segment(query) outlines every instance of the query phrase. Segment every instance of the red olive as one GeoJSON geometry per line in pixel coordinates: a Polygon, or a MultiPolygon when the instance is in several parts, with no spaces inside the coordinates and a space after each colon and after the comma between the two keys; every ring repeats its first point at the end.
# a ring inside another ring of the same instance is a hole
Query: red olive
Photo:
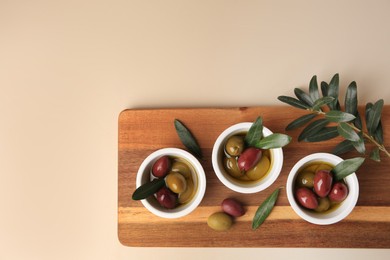
{"type": "Polygon", "coordinates": [[[157,190],[156,196],[157,200],[160,204],[162,206],[169,209],[172,209],[176,207],[178,198],[176,194],[175,194],[166,187],[164,185],[158,192],[157,190]]]}
{"type": "Polygon", "coordinates": [[[171,166],[171,162],[168,156],[161,156],[153,165],[152,170],[152,174],[156,177],[161,178],[166,176],[169,171],[171,166]]]}
{"type": "Polygon", "coordinates": [[[261,158],[262,154],[262,150],[253,147],[249,147],[242,152],[238,159],[238,166],[241,171],[247,171],[255,166],[261,158]]]}
{"type": "Polygon", "coordinates": [[[236,201],[237,200],[230,198],[224,199],[221,205],[223,211],[228,214],[234,217],[239,217],[243,215],[244,215],[245,211],[243,207],[240,202],[236,201]]]}
{"type": "Polygon", "coordinates": [[[296,198],[300,205],[301,205],[306,208],[310,209],[314,209],[318,207],[318,201],[313,191],[305,187],[302,187],[297,189],[295,194],[296,196],[296,198]]]}
{"type": "Polygon", "coordinates": [[[338,182],[334,184],[328,196],[331,201],[336,202],[342,202],[347,197],[348,193],[348,188],[345,184],[341,182],[338,182]]]}
{"type": "Polygon", "coordinates": [[[315,174],[313,182],[314,182],[314,190],[316,194],[320,197],[326,197],[329,193],[332,187],[333,176],[331,172],[327,170],[320,170],[315,173],[315,174]]]}

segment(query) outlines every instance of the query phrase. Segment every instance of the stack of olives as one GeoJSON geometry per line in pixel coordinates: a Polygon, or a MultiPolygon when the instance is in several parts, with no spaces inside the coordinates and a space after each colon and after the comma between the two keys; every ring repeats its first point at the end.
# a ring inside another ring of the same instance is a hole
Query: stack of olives
{"type": "Polygon", "coordinates": [[[165,178],[165,185],[159,190],[155,193],[155,196],[160,205],[168,209],[172,209],[180,205],[182,205],[190,201],[193,197],[195,193],[196,189],[196,184],[194,171],[188,163],[182,159],[175,157],[166,156],[162,156],[154,163],[151,170],[151,174],[156,178],[165,178]]]}
{"type": "Polygon", "coordinates": [[[225,144],[224,148],[223,159],[223,164],[226,171],[229,175],[238,180],[246,182],[251,181],[257,181],[263,178],[269,171],[271,163],[271,158],[269,150],[263,150],[258,148],[247,146],[245,144],[245,134],[236,134],[229,137],[225,144]]]}
{"type": "Polygon", "coordinates": [[[305,167],[299,172],[295,181],[295,196],[298,202],[302,207],[318,212],[328,212],[336,208],[343,201],[344,201],[348,194],[348,186],[342,181],[335,181],[332,172],[332,166],[325,163],[312,163],[305,167]]]}

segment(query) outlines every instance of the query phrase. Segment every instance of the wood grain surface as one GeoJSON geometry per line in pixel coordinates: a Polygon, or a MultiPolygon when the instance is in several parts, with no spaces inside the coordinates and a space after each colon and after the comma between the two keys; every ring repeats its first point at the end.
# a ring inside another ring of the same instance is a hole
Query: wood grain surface
{"type": "MultiPolygon", "coordinates": [[[[272,186],[261,192],[253,194],[239,194],[223,186],[214,173],[211,162],[212,147],[219,134],[228,127],[239,122],[253,122],[258,116],[262,116],[264,124],[274,132],[285,133],[286,124],[307,112],[284,106],[263,106],[265,107],[166,109],[124,110],[119,116],[118,171],[118,238],[123,245],[138,247],[296,247],[349,248],[390,248],[390,158],[382,157],[382,162],[378,163],[367,160],[357,173],[360,186],[360,193],[357,205],[351,214],[341,222],[326,226],[320,226],[308,223],[300,218],[289,205],[285,190],[281,191],[276,206],[269,217],[260,228],[254,231],[251,228],[251,222],[257,208],[274,189],[285,184],[289,172],[297,161],[306,155],[316,152],[331,152],[332,148],[343,139],[337,138],[329,141],[317,143],[298,143],[297,137],[302,129],[286,132],[294,139],[284,150],[284,164],[280,176],[272,186]],[[201,147],[204,158],[201,162],[205,170],[207,181],[207,187],[205,196],[199,207],[189,215],[179,219],[164,219],[155,216],[144,208],[140,201],[132,201],[131,196],[135,188],[136,173],[143,160],[152,152],[161,148],[171,147],[184,148],[176,134],[173,122],[175,118],[180,119],[195,135],[201,147]],[[207,219],[209,215],[220,210],[220,203],[227,197],[235,198],[244,203],[247,210],[243,217],[237,218],[232,228],[226,232],[215,232],[207,226],[207,219]]],[[[386,105],[382,117],[385,143],[389,150],[390,140],[390,106],[386,105]]],[[[341,156],[345,159],[358,156],[357,152],[351,152],[341,156]]],[[[368,144],[368,149],[373,148],[368,144]]]]}

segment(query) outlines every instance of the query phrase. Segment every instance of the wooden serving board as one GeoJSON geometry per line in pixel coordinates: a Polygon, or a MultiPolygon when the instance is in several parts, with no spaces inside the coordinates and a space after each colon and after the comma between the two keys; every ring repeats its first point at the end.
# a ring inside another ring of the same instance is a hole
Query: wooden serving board
{"type": "MultiPolygon", "coordinates": [[[[309,154],[317,152],[331,152],[332,148],[343,139],[337,138],[329,141],[317,143],[298,143],[297,138],[302,128],[287,132],[294,139],[284,150],[284,163],[281,174],[274,184],[264,191],[253,194],[239,194],[223,186],[214,173],[211,162],[212,147],[219,134],[228,127],[239,122],[253,122],[258,116],[262,116],[264,124],[274,132],[285,133],[286,124],[307,112],[285,106],[265,106],[263,107],[233,108],[154,109],[144,110],[125,110],[119,115],[118,216],[118,235],[121,243],[128,246],[151,247],[322,247],[345,248],[390,248],[390,159],[382,155],[382,162],[378,163],[367,160],[357,173],[360,185],[360,196],[356,207],[347,218],[336,224],[325,226],[311,224],[301,219],[289,205],[285,190],[281,191],[276,205],[271,214],[261,227],[253,232],[251,228],[251,221],[258,206],[278,187],[286,184],[288,173],[299,159],[309,154]],[[207,186],[205,196],[199,207],[189,215],[179,219],[164,219],[155,216],[144,208],[140,201],[132,201],[131,196],[135,188],[136,173],[143,160],[155,150],[168,147],[184,148],[176,133],[173,122],[175,118],[179,119],[190,129],[197,139],[205,157],[201,162],[206,172],[207,186]],[[236,219],[235,223],[228,232],[217,232],[207,227],[207,219],[209,215],[220,210],[220,203],[227,197],[236,198],[246,206],[246,215],[236,219]]],[[[385,144],[390,145],[390,106],[385,106],[382,117],[385,136],[385,144]]],[[[359,155],[355,151],[341,156],[345,159],[359,155]]]]}

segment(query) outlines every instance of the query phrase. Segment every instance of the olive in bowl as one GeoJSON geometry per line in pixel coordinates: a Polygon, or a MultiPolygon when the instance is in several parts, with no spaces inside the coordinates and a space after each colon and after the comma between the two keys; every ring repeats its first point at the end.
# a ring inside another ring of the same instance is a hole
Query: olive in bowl
{"type": "MultiPolygon", "coordinates": [[[[282,148],[268,149],[267,150],[246,146],[244,140],[247,133],[253,124],[249,122],[234,124],[221,133],[214,144],[212,154],[212,163],[214,171],[221,182],[227,187],[234,191],[242,193],[253,193],[261,191],[270,186],[278,177],[282,168],[283,162],[283,153],[282,148]]],[[[263,126],[263,137],[271,135],[273,133],[267,128],[263,126]]]]}
{"type": "Polygon", "coordinates": [[[152,153],[143,161],[138,171],[136,179],[136,189],[141,186],[156,179],[164,179],[164,184],[155,194],[141,200],[142,204],[152,213],[160,217],[167,218],[178,218],[187,215],[197,208],[203,198],[206,187],[206,178],[203,168],[197,159],[191,154],[181,149],[175,148],[163,148],[152,153]]]}
{"type": "Polygon", "coordinates": [[[355,172],[349,175],[340,181],[336,181],[331,170],[337,165],[344,160],[335,155],[326,153],[315,153],[305,157],[296,163],[290,172],[287,181],[286,188],[288,201],[295,212],[305,220],[311,223],[321,225],[325,225],[337,223],[346,217],[351,213],[357,202],[359,193],[359,185],[355,172]]]}

